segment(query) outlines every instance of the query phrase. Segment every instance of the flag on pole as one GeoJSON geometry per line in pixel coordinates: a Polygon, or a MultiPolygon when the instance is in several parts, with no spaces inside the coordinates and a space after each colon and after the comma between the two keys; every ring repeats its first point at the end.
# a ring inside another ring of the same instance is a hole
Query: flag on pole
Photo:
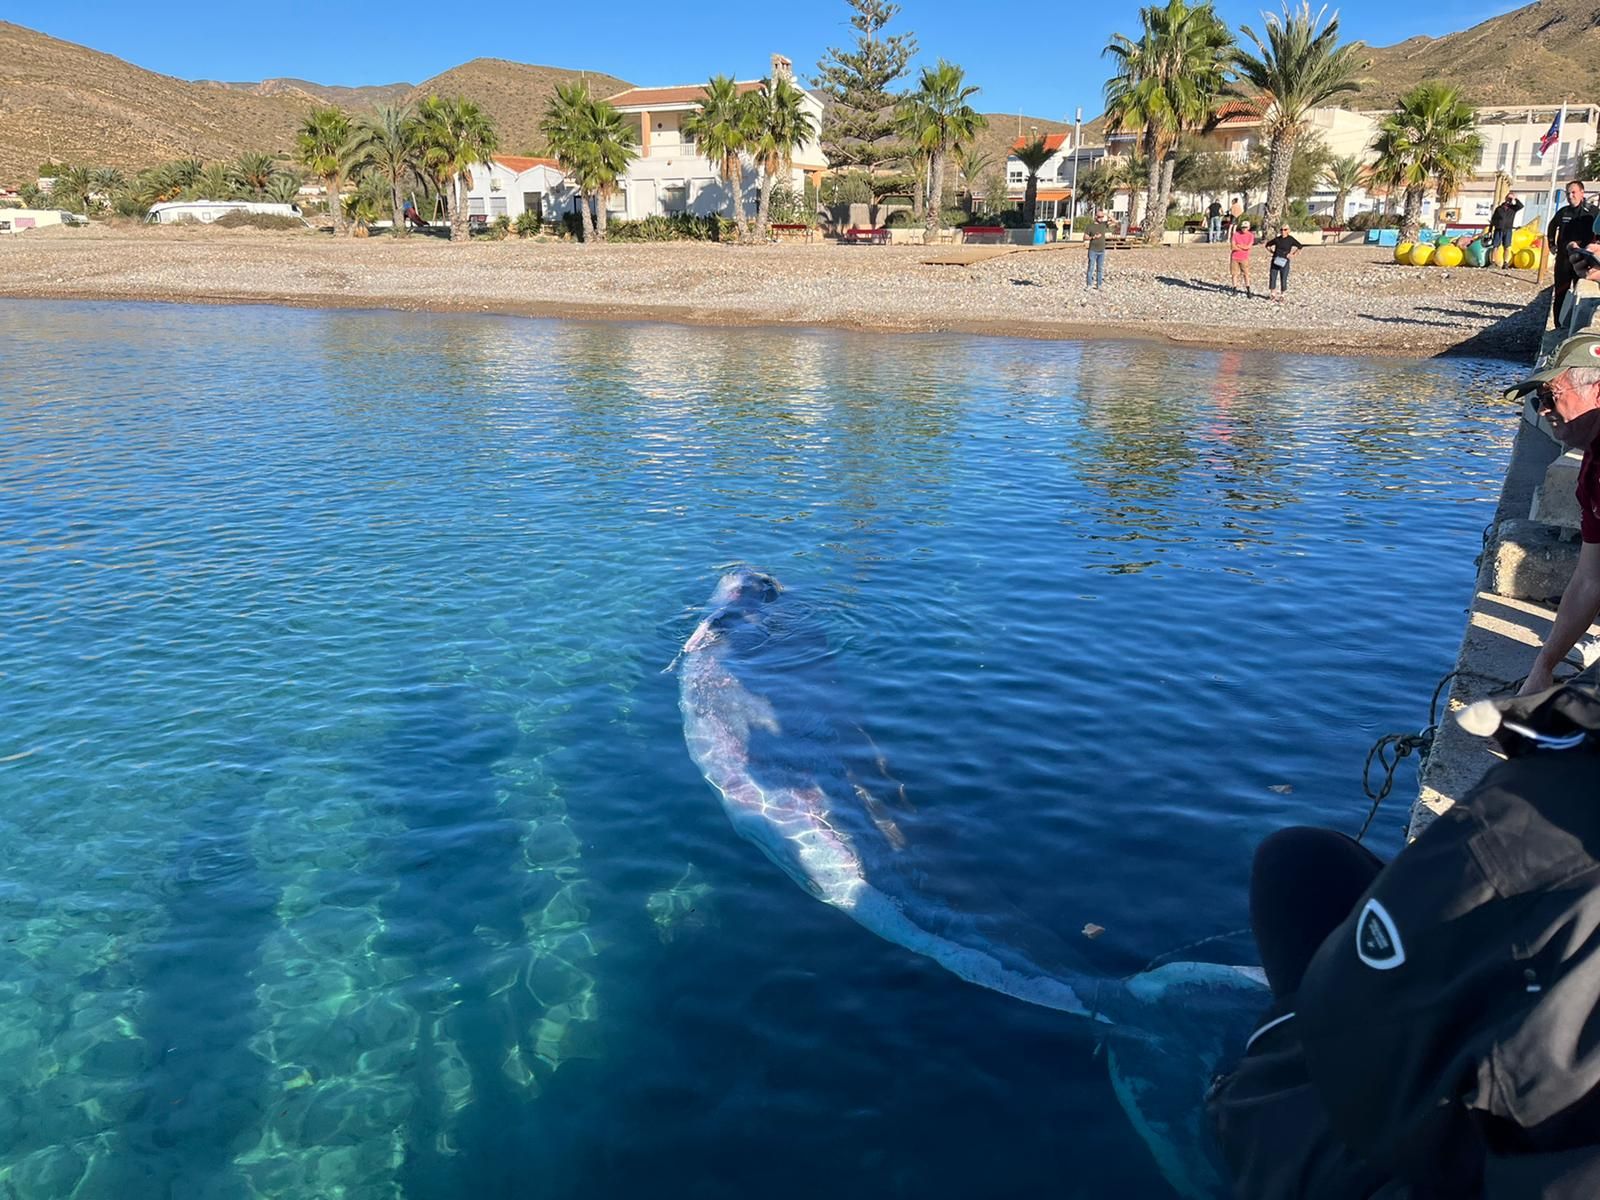
{"type": "Polygon", "coordinates": [[[1538,145],[1541,157],[1548,152],[1551,146],[1559,141],[1560,136],[1563,112],[1559,110],[1547,132],[1540,139],[1538,145]]]}

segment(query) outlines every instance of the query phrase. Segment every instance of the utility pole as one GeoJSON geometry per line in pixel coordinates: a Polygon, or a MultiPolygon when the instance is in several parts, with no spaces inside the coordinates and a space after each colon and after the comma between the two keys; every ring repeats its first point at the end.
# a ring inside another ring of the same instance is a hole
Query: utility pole
{"type": "Polygon", "coordinates": [[[1078,186],[1079,155],[1081,140],[1082,107],[1078,106],[1075,111],[1074,126],[1074,142],[1072,188],[1072,197],[1070,209],[1069,237],[1075,224],[1078,213],[1078,186]]]}

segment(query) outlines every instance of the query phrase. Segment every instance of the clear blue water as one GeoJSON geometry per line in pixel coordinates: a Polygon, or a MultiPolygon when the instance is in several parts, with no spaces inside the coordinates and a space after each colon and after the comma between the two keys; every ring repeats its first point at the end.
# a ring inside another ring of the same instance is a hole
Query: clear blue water
{"type": "MultiPolygon", "coordinates": [[[[1083,950],[1106,973],[1128,973],[1169,948],[1244,924],[1247,859],[1256,839],[1285,822],[1361,823],[1360,760],[1379,733],[1419,726],[1432,685],[1451,664],[1513,422],[1495,392],[1508,368],[1475,360],[1400,362],[1067,343],[614,325],[276,309],[0,303],[0,1195],[27,1197],[381,1197],[1166,1195],[1079,1024],[971,987],[816,904],[734,833],[685,752],[670,663],[725,562],[756,562],[797,590],[838,667],[836,704],[868,731],[945,850],[945,888],[1003,900],[1069,937],[1091,920],[1107,931],[1083,950]]],[[[1408,778],[1373,835],[1380,851],[1398,846],[1408,778]]]]}

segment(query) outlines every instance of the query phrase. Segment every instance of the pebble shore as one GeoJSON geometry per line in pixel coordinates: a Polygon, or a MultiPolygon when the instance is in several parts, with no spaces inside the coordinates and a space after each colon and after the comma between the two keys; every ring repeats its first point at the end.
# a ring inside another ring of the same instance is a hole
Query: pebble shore
{"type": "Polygon", "coordinates": [[[1289,295],[1282,304],[1265,299],[1266,253],[1254,256],[1255,299],[1229,289],[1225,248],[1201,245],[1111,251],[1104,290],[1085,289],[1082,245],[1016,252],[965,266],[929,265],[922,261],[949,247],[844,247],[826,243],[748,246],[685,243],[600,245],[510,240],[454,245],[435,237],[334,239],[327,233],[129,226],[41,230],[0,239],[0,296],[54,299],[128,299],[210,303],[254,302],[703,323],[811,326],[1052,338],[1147,337],[1185,344],[1325,353],[1425,356],[1454,352],[1527,359],[1544,325],[1548,296],[1529,272],[1395,266],[1388,251],[1366,246],[1308,247],[1295,258],[1289,295]]]}

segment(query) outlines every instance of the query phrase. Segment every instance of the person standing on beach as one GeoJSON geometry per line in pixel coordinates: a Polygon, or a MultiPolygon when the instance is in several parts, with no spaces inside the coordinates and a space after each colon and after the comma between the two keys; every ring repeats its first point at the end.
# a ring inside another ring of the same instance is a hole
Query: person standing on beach
{"type": "Polygon", "coordinates": [[[1104,210],[1100,208],[1086,228],[1087,243],[1086,280],[1086,289],[1091,286],[1100,291],[1103,285],[1105,257],[1107,245],[1107,235],[1111,230],[1104,210]]]}
{"type": "Polygon", "coordinates": [[[1505,198],[1493,211],[1490,222],[1490,237],[1485,250],[1484,268],[1492,267],[1494,252],[1498,246],[1503,249],[1501,269],[1510,269],[1511,242],[1515,227],[1517,214],[1523,209],[1523,203],[1509,190],[1505,198]]]}
{"type": "Polygon", "coordinates": [[[1250,253],[1256,239],[1248,220],[1240,220],[1236,226],[1230,240],[1231,247],[1230,260],[1230,281],[1236,296],[1242,281],[1247,296],[1253,297],[1248,270],[1250,253]]]}
{"type": "Polygon", "coordinates": [[[1573,180],[1566,185],[1567,204],[1557,210],[1547,226],[1546,245],[1554,260],[1554,284],[1552,296],[1551,317],[1559,322],[1562,316],[1562,306],[1575,278],[1566,251],[1569,244],[1586,245],[1594,239],[1594,211],[1586,204],[1584,184],[1579,180],[1573,180]]]}
{"type": "Polygon", "coordinates": [[[1207,209],[1207,244],[1222,241],[1222,209],[1220,203],[1214,198],[1207,209]]]}
{"type": "Polygon", "coordinates": [[[1240,197],[1235,197],[1230,203],[1227,229],[1230,234],[1237,229],[1244,215],[1244,206],[1240,197]]]}
{"type": "Polygon", "coordinates": [[[1283,224],[1278,237],[1268,240],[1265,245],[1271,256],[1269,271],[1269,298],[1281,302],[1286,293],[1292,256],[1304,246],[1292,235],[1288,224],[1283,224]]]}

